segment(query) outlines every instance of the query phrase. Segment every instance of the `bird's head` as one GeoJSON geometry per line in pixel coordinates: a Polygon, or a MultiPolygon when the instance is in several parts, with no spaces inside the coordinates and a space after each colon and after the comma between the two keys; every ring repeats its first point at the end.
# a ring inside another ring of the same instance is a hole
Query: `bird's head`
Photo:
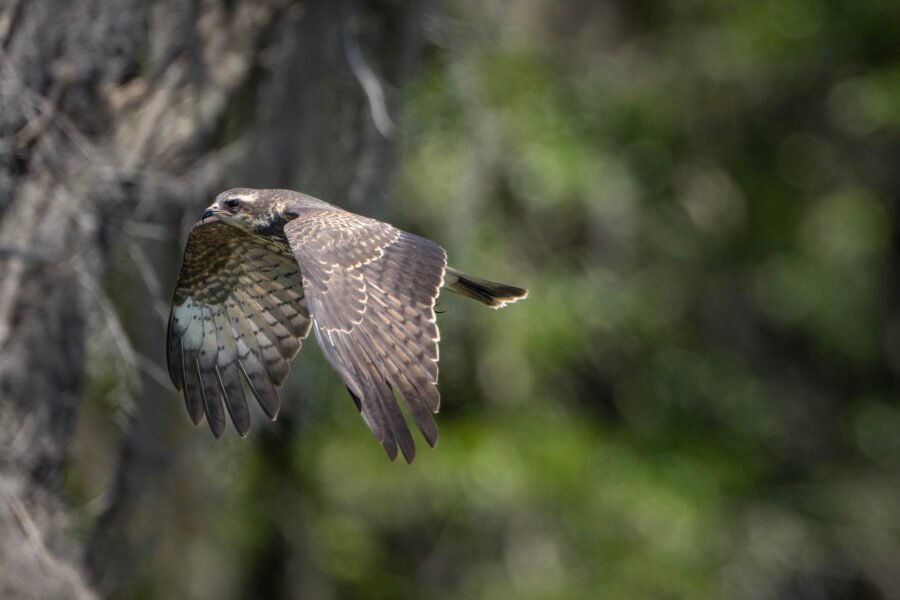
{"type": "Polygon", "coordinates": [[[221,220],[257,235],[278,235],[283,234],[283,227],[290,217],[285,214],[285,199],[281,198],[276,190],[261,190],[246,188],[235,188],[219,194],[213,204],[204,211],[203,219],[215,216],[221,220]]]}

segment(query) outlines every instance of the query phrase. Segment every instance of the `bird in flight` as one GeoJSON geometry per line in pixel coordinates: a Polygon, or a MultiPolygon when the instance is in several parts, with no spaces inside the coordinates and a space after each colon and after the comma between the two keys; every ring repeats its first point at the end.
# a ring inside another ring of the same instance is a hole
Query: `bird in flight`
{"type": "Polygon", "coordinates": [[[394,393],[400,396],[428,444],[434,448],[439,434],[432,415],[439,410],[438,373],[438,331],[434,306],[442,288],[496,308],[526,298],[527,290],[474,277],[447,266],[445,251],[434,242],[295,191],[239,188],[221,193],[189,234],[168,324],[166,361],[173,385],[183,392],[189,415],[196,426],[205,418],[216,438],[222,435],[226,425],[226,410],[237,432],[244,437],[251,426],[245,386],[271,420],[276,418],[280,404],[276,388],[285,381],[292,360],[311,328],[327,360],[342,379],[368,427],[394,461],[399,449],[408,463],[415,457],[415,445],[394,393]]]}

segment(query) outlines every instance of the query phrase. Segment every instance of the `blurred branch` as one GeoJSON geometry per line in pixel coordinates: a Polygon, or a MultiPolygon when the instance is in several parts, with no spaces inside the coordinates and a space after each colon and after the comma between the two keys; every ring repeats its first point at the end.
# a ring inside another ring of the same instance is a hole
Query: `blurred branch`
{"type": "Polygon", "coordinates": [[[88,293],[100,311],[111,338],[117,349],[123,364],[126,383],[130,389],[135,389],[140,383],[137,374],[139,360],[134,350],[114,308],[108,297],[91,275],[80,262],[76,262],[75,270],[78,274],[78,281],[88,293]]]}
{"type": "Polygon", "coordinates": [[[12,32],[16,25],[20,15],[23,0],[11,0],[0,14],[0,52],[6,49],[11,38],[12,32]]]}
{"type": "Polygon", "coordinates": [[[50,262],[50,259],[41,252],[30,249],[4,245],[0,247],[0,260],[15,258],[30,262],[46,264],[50,262]]]}
{"type": "Polygon", "coordinates": [[[357,17],[352,0],[345,0],[342,5],[344,52],[353,73],[362,87],[367,99],[372,120],[378,132],[386,139],[390,139],[393,135],[394,125],[389,115],[381,82],[369,66],[363,57],[359,42],[357,17]]]}
{"type": "Polygon", "coordinates": [[[0,530],[4,535],[4,543],[0,545],[0,569],[3,575],[1,589],[5,598],[70,598],[77,600],[94,598],[77,571],[60,559],[48,548],[42,531],[46,530],[46,525],[31,507],[35,502],[27,503],[22,500],[22,482],[0,473],[0,530]]]}
{"type": "MultiPolygon", "coordinates": [[[[169,311],[168,302],[164,299],[161,286],[155,272],[151,267],[151,262],[142,248],[138,245],[132,242],[128,244],[128,250],[134,264],[149,294],[149,300],[153,307],[154,313],[160,318],[160,323],[163,327],[167,327],[168,323],[169,311]]],[[[166,374],[164,378],[164,382],[163,387],[170,387],[173,392],[175,391],[171,385],[166,374]]]]}

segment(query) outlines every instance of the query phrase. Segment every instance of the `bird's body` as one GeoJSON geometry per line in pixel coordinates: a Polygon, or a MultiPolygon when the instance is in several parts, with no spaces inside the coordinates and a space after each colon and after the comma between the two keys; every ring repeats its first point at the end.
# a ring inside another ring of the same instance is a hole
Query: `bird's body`
{"type": "Polygon", "coordinates": [[[393,460],[399,448],[408,462],[414,458],[415,446],[393,392],[398,392],[427,442],[434,447],[438,433],[432,416],[441,401],[436,385],[439,335],[433,306],[442,287],[497,308],[527,296],[526,290],[472,277],[446,266],[446,252],[435,243],[373,219],[350,213],[316,198],[286,190],[254,190],[243,188],[221,193],[190,233],[170,316],[167,343],[169,374],[177,389],[183,390],[189,414],[196,425],[205,417],[217,438],[224,431],[227,412],[241,436],[249,431],[250,415],[244,393],[245,384],[269,417],[274,419],[280,406],[276,389],[287,377],[289,363],[312,328],[326,358],[342,378],[365,421],[393,460]]]}

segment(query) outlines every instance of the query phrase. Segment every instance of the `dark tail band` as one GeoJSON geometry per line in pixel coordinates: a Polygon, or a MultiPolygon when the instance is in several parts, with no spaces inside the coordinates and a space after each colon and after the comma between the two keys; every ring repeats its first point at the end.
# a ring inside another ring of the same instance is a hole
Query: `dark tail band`
{"type": "Polygon", "coordinates": [[[475,300],[496,309],[501,308],[508,304],[524,299],[528,296],[528,291],[522,288],[486,280],[468,275],[448,266],[445,273],[444,289],[475,300]]]}

